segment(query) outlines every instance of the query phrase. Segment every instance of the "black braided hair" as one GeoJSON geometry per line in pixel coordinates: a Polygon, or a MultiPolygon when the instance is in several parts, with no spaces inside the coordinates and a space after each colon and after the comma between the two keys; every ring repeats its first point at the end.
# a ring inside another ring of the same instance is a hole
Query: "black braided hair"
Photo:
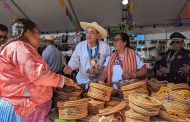
{"type": "Polygon", "coordinates": [[[29,31],[33,31],[34,28],[37,28],[36,24],[30,20],[26,19],[19,19],[15,21],[11,24],[10,37],[10,39],[3,45],[2,46],[1,48],[0,46],[0,51],[2,51],[8,44],[17,40],[19,39],[23,40],[22,39],[25,33],[29,30],[29,31]]]}

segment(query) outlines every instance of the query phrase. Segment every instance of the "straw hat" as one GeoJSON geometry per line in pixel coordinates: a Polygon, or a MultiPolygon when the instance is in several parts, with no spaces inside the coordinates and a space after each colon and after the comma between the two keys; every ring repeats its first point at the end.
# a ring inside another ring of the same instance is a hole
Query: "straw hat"
{"type": "Polygon", "coordinates": [[[100,34],[100,38],[102,39],[106,38],[108,34],[107,33],[106,29],[105,29],[102,27],[96,22],[89,23],[87,22],[80,22],[81,27],[85,30],[89,27],[94,29],[98,31],[100,34]]]}
{"type": "Polygon", "coordinates": [[[56,40],[55,39],[53,35],[46,35],[45,38],[45,40],[52,41],[56,40]]]}

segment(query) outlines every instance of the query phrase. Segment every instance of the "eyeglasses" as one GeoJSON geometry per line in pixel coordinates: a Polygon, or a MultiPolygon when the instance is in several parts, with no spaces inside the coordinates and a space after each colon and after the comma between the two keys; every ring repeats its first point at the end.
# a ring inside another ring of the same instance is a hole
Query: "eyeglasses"
{"type": "Polygon", "coordinates": [[[1,36],[0,34],[0,41],[8,40],[6,39],[9,37],[5,36],[1,36]]]}
{"type": "Polygon", "coordinates": [[[118,42],[123,39],[114,39],[114,42],[118,42]]]}

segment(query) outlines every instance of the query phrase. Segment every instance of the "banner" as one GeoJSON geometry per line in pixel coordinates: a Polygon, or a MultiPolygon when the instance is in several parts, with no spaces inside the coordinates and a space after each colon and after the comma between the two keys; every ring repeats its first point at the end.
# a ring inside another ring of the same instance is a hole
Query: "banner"
{"type": "Polygon", "coordinates": [[[63,7],[65,7],[65,1],[63,0],[59,0],[59,4],[63,7]]]}
{"type": "Polygon", "coordinates": [[[72,15],[72,14],[68,8],[65,3],[65,0],[59,0],[59,5],[60,3],[61,7],[65,9],[66,15],[72,24],[74,28],[75,26],[76,31],[79,32],[80,31],[80,27],[78,26],[76,21],[72,15]]]}
{"type": "Polygon", "coordinates": [[[180,16],[182,17],[180,18],[185,18],[189,17],[190,13],[190,1],[188,1],[188,2],[184,8],[183,9],[180,16]]]}

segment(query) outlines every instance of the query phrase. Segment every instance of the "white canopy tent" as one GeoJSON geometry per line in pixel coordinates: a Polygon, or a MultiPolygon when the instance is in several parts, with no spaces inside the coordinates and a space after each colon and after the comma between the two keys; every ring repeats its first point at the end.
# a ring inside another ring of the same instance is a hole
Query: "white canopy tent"
{"type": "MultiPolygon", "coordinates": [[[[60,6],[59,0],[7,0],[7,3],[13,7],[14,11],[21,17],[25,17],[14,5],[11,1],[14,1],[20,8],[28,17],[30,19],[37,23],[41,30],[45,32],[66,32],[67,30],[71,31],[75,31],[75,29],[70,21],[66,15],[66,12],[64,8],[60,6]]],[[[71,3],[76,14],[78,21],[85,21],[89,22],[96,21],[100,24],[105,27],[110,27],[117,26],[119,22],[120,23],[121,23],[121,19],[122,7],[121,0],[70,0],[71,3]]],[[[10,25],[13,19],[13,15],[3,7],[3,0],[0,0],[0,23],[7,25],[10,25]]],[[[66,5],[72,13],[73,17],[74,15],[70,6],[68,0],[64,0],[66,5]]]]}
{"type": "MultiPolygon", "coordinates": [[[[183,31],[190,30],[190,20],[182,20],[184,24],[184,26],[177,28],[175,28],[175,20],[182,11],[183,9],[186,5],[189,0],[134,0],[134,10],[133,19],[136,25],[136,28],[133,29],[133,32],[136,33],[145,33],[143,34],[152,33],[161,33],[170,32],[178,30],[179,31],[183,31]],[[166,24],[167,21],[169,27],[167,27],[167,30],[165,30],[166,24]]],[[[189,15],[188,19],[190,17],[189,15]]]]}
{"type": "MultiPolygon", "coordinates": [[[[58,32],[75,31],[75,29],[66,15],[65,9],[60,5],[59,0],[5,0],[11,7],[19,17],[27,17],[37,23],[37,24],[43,32],[58,32]]],[[[175,19],[182,9],[188,0],[134,0],[134,7],[133,20],[136,26],[132,31],[135,33],[156,33],[166,31],[162,29],[165,25],[165,24],[168,19],[175,19]],[[152,27],[156,24],[156,29],[152,27]]],[[[87,22],[97,21],[101,25],[105,27],[112,27],[119,26],[120,23],[122,23],[122,0],[65,0],[65,3],[77,21],[89,21],[87,22]]],[[[13,20],[13,15],[6,9],[5,9],[3,0],[0,0],[0,23],[4,24],[9,26],[13,20]]],[[[176,28],[172,25],[168,31],[172,31],[176,28]]],[[[183,30],[187,30],[190,28],[186,26],[180,28],[183,30]]]]}

